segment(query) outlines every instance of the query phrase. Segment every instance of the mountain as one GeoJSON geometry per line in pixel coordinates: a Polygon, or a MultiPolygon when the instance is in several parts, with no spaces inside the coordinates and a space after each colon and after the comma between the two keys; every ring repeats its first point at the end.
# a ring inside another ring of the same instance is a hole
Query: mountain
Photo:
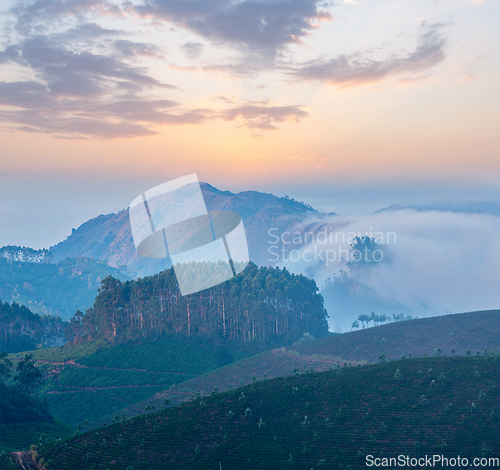
{"type": "Polygon", "coordinates": [[[436,204],[426,204],[414,205],[394,204],[375,212],[377,213],[391,211],[405,210],[426,211],[452,212],[456,213],[475,214],[486,214],[496,216],[500,216],[500,203],[484,201],[483,202],[477,201],[467,201],[463,202],[452,202],[436,204]]]}
{"type": "Polygon", "coordinates": [[[97,429],[71,439],[46,444],[37,448],[35,458],[49,469],[65,470],[98,468],[143,470],[168,469],[259,469],[314,468],[357,469],[387,459],[408,458],[406,468],[410,468],[412,459],[435,455],[442,459],[461,459],[462,466],[471,466],[474,458],[485,459],[482,463],[498,469],[500,456],[498,437],[500,430],[498,402],[500,398],[500,356],[484,357],[436,357],[415,359],[267,380],[224,393],[213,392],[209,397],[196,397],[188,403],[97,429]]]}
{"type": "MultiPolygon", "coordinates": [[[[200,183],[201,188],[208,211],[233,211],[241,215],[246,231],[250,259],[258,265],[270,265],[268,249],[268,229],[277,228],[280,232],[290,230],[298,223],[310,216],[320,214],[309,206],[289,198],[281,198],[273,195],[251,191],[240,192],[236,194],[228,191],[221,191],[206,183],[200,183]]],[[[49,249],[56,261],[68,257],[92,257],[97,260],[106,260],[109,265],[123,270],[134,276],[150,275],[168,268],[170,262],[166,260],[149,260],[138,256],[133,242],[129,219],[128,208],[116,214],[101,215],[86,222],[72,232],[67,239],[49,249]]]]}

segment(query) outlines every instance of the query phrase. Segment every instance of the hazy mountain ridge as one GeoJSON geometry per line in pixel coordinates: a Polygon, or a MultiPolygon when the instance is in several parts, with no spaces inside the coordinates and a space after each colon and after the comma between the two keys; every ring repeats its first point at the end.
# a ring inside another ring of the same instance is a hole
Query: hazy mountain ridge
{"type": "MultiPolygon", "coordinates": [[[[221,191],[205,182],[200,184],[208,211],[221,210],[234,211],[242,216],[248,243],[250,260],[261,266],[272,264],[268,259],[268,229],[276,227],[280,231],[291,230],[294,225],[311,215],[319,215],[319,213],[309,206],[293,200],[255,191],[246,191],[235,194],[228,191],[221,191]]],[[[141,276],[150,275],[168,268],[170,263],[165,259],[155,260],[144,259],[138,256],[133,242],[127,209],[117,213],[101,215],[86,222],[72,232],[67,239],[50,248],[55,260],[78,256],[92,257],[98,260],[106,260],[110,266],[117,267],[133,275],[141,276]]]]}
{"type": "Polygon", "coordinates": [[[485,201],[480,202],[478,201],[467,201],[463,202],[454,202],[416,205],[394,204],[375,212],[378,213],[392,211],[404,210],[429,211],[450,212],[468,214],[483,214],[496,216],[500,216],[500,203],[485,201]]]}
{"type": "Polygon", "coordinates": [[[119,270],[111,267],[101,261],[97,262],[87,258],[65,258],[54,263],[46,262],[13,261],[0,257],[0,299],[9,302],[14,302],[28,307],[34,314],[60,316],[64,320],[69,320],[79,308],[83,311],[92,306],[102,279],[110,275],[124,281],[129,278],[119,270]]]}

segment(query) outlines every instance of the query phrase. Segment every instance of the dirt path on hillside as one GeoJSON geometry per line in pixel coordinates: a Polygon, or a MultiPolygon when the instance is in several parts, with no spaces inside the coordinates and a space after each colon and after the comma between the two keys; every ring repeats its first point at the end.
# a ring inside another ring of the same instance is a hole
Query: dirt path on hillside
{"type": "Polygon", "coordinates": [[[57,365],[61,365],[63,366],[68,365],[74,367],[87,369],[102,370],[128,371],[133,371],[144,372],[154,374],[161,374],[184,375],[194,375],[184,372],[158,371],[151,371],[146,369],[132,368],[125,368],[97,366],[86,366],[78,363],[73,359],[62,362],[58,362],[38,360],[38,363],[48,364],[56,366],[57,365]]]}
{"type": "Polygon", "coordinates": [[[315,357],[302,355],[287,350],[283,348],[272,350],[272,354],[278,357],[284,357],[304,362],[311,362],[321,364],[331,364],[337,367],[341,367],[345,364],[350,364],[351,366],[364,365],[368,363],[364,360],[361,361],[347,360],[340,357],[329,356],[315,357]]]}
{"type": "Polygon", "coordinates": [[[14,458],[17,466],[19,470],[38,470],[41,468],[32,460],[31,452],[27,451],[18,451],[11,454],[14,458]]]}
{"type": "Polygon", "coordinates": [[[280,348],[281,349],[274,349],[272,352],[274,356],[280,357],[284,357],[301,361],[306,362],[326,363],[331,364],[338,365],[336,364],[341,364],[341,358],[321,358],[321,359],[308,356],[299,355],[295,353],[295,354],[280,348]]]}
{"type": "MultiPolygon", "coordinates": [[[[96,389],[88,388],[90,387],[84,388],[82,387],[81,389],[95,393],[97,393],[107,397],[107,398],[111,398],[122,402],[128,404],[126,405],[130,405],[134,404],[134,403],[119,397],[117,397],[113,395],[102,393],[100,390],[96,389]]],[[[53,391],[45,392],[46,395],[51,394],[67,394],[76,393],[82,390],[69,390],[67,391],[53,391]]],[[[113,387],[116,388],[124,388],[122,387],[113,387]]],[[[147,386],[145,387],[149,386],[151,385],[145,385],[147,386]]]]}
{"type": "MultiPolygon", "coordinates": [[[[117,386],[97,387],[88,387],[70,386],[66,386],[71,390],[53,390],[44,393],[47,394],[70,393],[75,393],[79,391],[93,391],[115,389],[131,388],[148,387],[161,387],[165,384],[144,384],[140,385],[136,384],[132,384],[128,385],[117,386]]],[[[59,387],[64,388],[63,385],[59,387]]]]}

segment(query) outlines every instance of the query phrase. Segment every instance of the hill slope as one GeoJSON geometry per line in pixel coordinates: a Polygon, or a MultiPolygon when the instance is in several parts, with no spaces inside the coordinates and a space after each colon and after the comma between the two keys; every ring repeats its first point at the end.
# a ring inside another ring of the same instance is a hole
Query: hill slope
{"type": "MultiPolygon", "coordinates": [[[[143,400],[160,391],[236,360],[255,353],[255,348],[241,349],[236,348],[232,349],[218,345],[206,338],[190,338],[180,335],[149,339],[145,341],[134,341],[109,343],[102,339],[74,346],[44,349],[33,351],[33,355],[45,378],[41,391],[48,400],[51,415],[71,425],[81,424],[85,420],[92,422],[102,417],[115,415],[127,406],[143,400]]],[[[21,354],[10,355],[11,360],[15,363],[22,358],[21,354]]]]}
{"type": "Polygon", "coordinates": [[[425,355],[450,354],[464,355],[469,351],[473,354],[484,353],[485,349],[500,351],[500,310],[487,311],[471,312],[398,322],[325,338],[309,343],[294,346],[293,350],[305,355],[324,355],[341,356],[349,360],[365,360],[369,362],[375,362],[379,360],[380,355],[384,354],[389,359],[399,359],[403,355],[417,357],[425,355]]]}
{"type": "MultiPolygon", "coordinates": [[[[457,314],[431,318],[406,321],[375,327],[349,333],[332,335],[325,338],[263,352],[257,355],[245,358],[211,372],[205,373],[162,391],[144,401],[124,407],[123,412],[128,416],[136,416],[143,413],[148,404],[159,408],[167,397],[174,405],[191,399],[195,393],[200,392],[202,396],[209,395],[214,389],[227,390],[249,384],[256,380],[291,375],[308,371],[324,371],[349,365],[354,366],[377,362],[383,354],[386,360],[400,359],[403,355],[407,357],[467,355],[468,350],[472,355],[485,354],[485,350],[499,352],[500,348],[500,311],[486,311],[457,314]]],[[[95,422],[102,425],[103,420],[95,422]]]]}
{"type": "Polygon", "coordinates": [[[369,458],[396,458],[400,455],[417,458],[435,454],[449,458],[467,458],[472,465],[473,458],[482,457],[496,459],[500,457],[498,438],[500,431],[500,364],[498,355],[489,357],[429,358],[407,360],[356,368],[263,381],[234,391],[198,399],[186,404],[96,430],[69,440],[44,446],[37,451],[49,469],[97,468],[146,470],[163,469],[233,469],[336,468],[365,468],[369,458]]]}

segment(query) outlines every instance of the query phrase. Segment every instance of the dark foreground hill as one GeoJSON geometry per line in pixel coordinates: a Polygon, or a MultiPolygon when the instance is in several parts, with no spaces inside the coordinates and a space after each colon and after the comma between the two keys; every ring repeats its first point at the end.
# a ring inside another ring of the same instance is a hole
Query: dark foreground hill
{"type": "Polygon", "coordinates": [[[490,353],[487,357],[432,357],[389,362],[374,365],[298,375],[259,382],[233,391],[196,398],[189,403],[132,419],[65,440],[42,446],[37,452],[37,459],[49,470],[106,469],[113,470],[206,469],[360,469],[375,458],[419,459],[434,455],[450,459],[468,459],[468,467],[477,457],[494,469],[500,466],[500,450],[498,438],[500,434],[500,357],[490,353]]]}

